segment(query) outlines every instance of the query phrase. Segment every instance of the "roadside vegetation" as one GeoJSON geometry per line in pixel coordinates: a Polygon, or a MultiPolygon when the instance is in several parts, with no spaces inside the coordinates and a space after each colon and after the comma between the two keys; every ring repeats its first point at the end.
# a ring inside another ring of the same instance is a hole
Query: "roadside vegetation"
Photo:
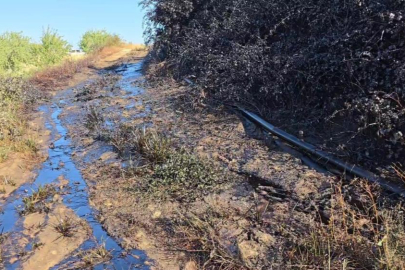
{"type": "Polygon", "coordinates": [[[0,52],[0,76],[28,76],[39,70],[49,66],[61,63],[68,55],[71,48],[67,41],[54,30],[49,28],[44,31],[39,44],[32,42],[30,38],[25,36],[21,33],[15,32],[6,32],[0,36],[0,46],[2,49],[0,52]]]}
{"type": "Polygon", "coordinates": [[[0,128],[0,162],[8,158],[9,154],[13,152],[19,152],[36,153],[38,150],[35,139],[31,137],[26,119],[26,112],[37,102],[46,98],[45,93],[41,92],[39,87],[33,83],[29,79],[32,75],[39,71],[61,63],[67,57],[71,47],[55,30],[48,28],[43,33],[40,43],[33,43],[30,38],[25,36],[21,33],[13,32],[6,32],[0,36],[0,128]]]}
{"type": "MultiPolygon", "coordinates": [[[[48,91],[53,91],[62,86],[76,74],[91,66],[98,56],[98,51],[107,46],[118,45],[123,43],[117,35],[110,34],[105,31],[87,31],[80,43],[88,54],[78,59],[68,56],[72,46],[55,30],[47,27],[43,33],[39,43],[35,43],[28,37],[18,32],[7,32],[0,35],[0,153],[0,163],[9,157],[10,153],[17,152],[36,153],[38,149],[35,139],[30,134],[27,122],[27,113],[34,104],[45,99],[48,91]]],[[[143,50],[146,46],[139,46],[143,50]]]]}
{"type": "Polygon", "coordinates": [[[28,128],[24,111],[33,104],[44,97],[43,93],[39,92],[38,90],[25,80],[21,78],[4,78],[0,76],[0,163],[9,157],[10,152],[21,152],[36,153],[38,150],[35,140],[27,136],[27,128],[28,128]]]}
{"type": "MultiPolygon", "coordinates": [[[[195,84],[186,90],[184,96],[198,100],[205,99],[204,106],[215,107],[219,104],[238,105],[257,112],[271,122],[293,134],[303,134],[303,139],[343,159],[364,166],[383,177],[400,181],[404,179],[405,155],[405,86],[405,44],[402,37],[405,32],[405,2],[399,0],[367,1],[301,1],[264,0],[256,1],[232,0],[219,1],[191,0],[144,0],[143,5],[148,10],[146,35],[153,47],[148,68],[152,83],[166,78],[178,80],[191,79],[195,84]]],[[[175,216],[161,220],[170,235],[173,250],[185,250],[190,259],[203,269],[405,269],[403,200],[391,197],[366,181],[321,177],[313,183],[322,183],[328,188],[319,188],[310,196],[298,197],[295,189],[289,190],[287,183],[293,176],[274,168],[267,178],[251,174],[247,175],[254,190],[250,200],[243,196],[236,196],[235,202],[245,199],[253,206],[247,211],[233,213],[219,206],[193,212],[191,204],[181,204],[175,216]],[[234,225],[239,235],[230,238],[234,225]],[[281,175],[286,175],[285,180],[275,180],[281,175]]],[[[256,159],[252,167],[262,173],[268,168],[256,159]]],[[[283,160],[281,170],[287,170],[287,160],[283,160]]],[[[177,176],[168,173],[171,184],[177,176]]],[[[160,177],[159,166],[155,170],[155,175],[160,177]]],[[[239,174],[248,166],[236,169],[239,174]]],[[[197,194],[201,201],[207,198],[197,194]]],[[[303,179],[307,184],[312,179],[303,179]]]]}
{"type": "Polygon", "coordinates": [[[103,48],[104,47],[112,46],[116,46],[122,44],[123,42],[119,36],[118,35],[109,33],[105,30],[90,30],[85,33],[82,37],[82,38],[80,42],[80,47],[84,52],[89,53],[94,52],[103,48]]]}
{"type": "Polygon", "coordinates": [[[194,90],[229,103],[240,104],[246,107],[260,109],[267,119],[295,134],[301,130],[309,136],[317,137],[318,145],[345,158],[373,169],[381,167],[390,171],[391,164],[398,162],[404,165],[405,155],[405,87],[404,63],[405,53],[405,44],[402,37],[405,31],[404,0],[364,1],[293,1],[287,5],[281,0],[261,1],[228,0],[224,1],[188,0],[144,0],[143,4],[148,10],[148,27],[146,34],[153,46],[153,53],[156,61],[161,63],[158,74],[171,76],[177,79],[190,78],[197,81],[194,90]]]}

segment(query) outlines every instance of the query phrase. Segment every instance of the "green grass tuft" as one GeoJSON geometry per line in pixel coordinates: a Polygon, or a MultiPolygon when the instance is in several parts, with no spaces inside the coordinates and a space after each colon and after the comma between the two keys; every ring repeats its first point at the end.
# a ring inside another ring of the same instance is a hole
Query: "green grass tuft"
{"type": "Polygon", "coordinates": [[[46,185],[44,186],[39,186],[37,191],[33,192],[34,193],[30,196],[24,197],[22,201],[23,201],[23,208],[19,211],[22,216],[37,212],[41,212],[45,211],[45,213],[48,209],[46,202],[49,198],[55,194],[56,194],[56,190],[54,186],[50,185],[46,185]]]}

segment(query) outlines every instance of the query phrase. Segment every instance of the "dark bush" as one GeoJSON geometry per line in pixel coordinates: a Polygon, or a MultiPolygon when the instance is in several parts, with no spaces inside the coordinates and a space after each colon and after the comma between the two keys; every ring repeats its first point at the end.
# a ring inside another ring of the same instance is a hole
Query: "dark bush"
{"type": "Polygon", "coordinates": [[[405,102],[405,0],[349,0],[345,1],[331,0],[220,0],[146,0],[142,3],[148,10],[149,27],[146,34],[154,45],[154,52],[160,61],[164,60],[175,78],[179,79],[194,75],[199,86],[229,102],[254,102],[275,112],[282,110],[288,112],[295,121],[303,123],[308,115],[315,115],[311,122],[325,129],[327,124],[339,122],[342,130],[335,131],[348,134],[342,144],[362,157],[371,159],[373,154],[383,156],[385,161],[404,160],[405,102]],[[353,145],[366,141],[367,145],[357,148],[353,145]],[[370,144],[376,147],[370,151],[370,144]]]}

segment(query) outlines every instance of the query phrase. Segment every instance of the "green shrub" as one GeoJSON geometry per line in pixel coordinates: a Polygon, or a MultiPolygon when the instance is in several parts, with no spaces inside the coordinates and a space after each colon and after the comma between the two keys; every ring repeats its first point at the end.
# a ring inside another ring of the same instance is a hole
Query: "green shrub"
{"type": "Polygon", "coordinates": [[[35,46],[37,55],[39,56],[39,60],[38,65],[41,66],[47,66],[56,64],[61,62],[68,54],[71,49],[71,45],[58,34],[57,31],[49,28],[47,28],[43,33],[41,40],[41,45],[35,46]]]}
{"type": "Polygon", "coordinates": [[[118,45],[122,42],[119,36],[118,35],[109,33],[105,30],[90,30],[85,33],[82,37],[81,41],[80,42],[80,47],[83,51],[87,53],[91,52],[96,51],[106,46],[109,46],[118,45]]]}
{"type": "Polygon", "coordinates": [[[48,28],[43,33],[40,44],[32,43],[31,39],[18,32],[6,32],[0,36],[0,74],[10,76],[20,76],[30,74],[34,70],[56,64],[61,63],[68,54],[71,48],[71,46],[54,30],[48,28]]]}
{"type": "Polygon", "coordinates": [[[172,152],[165,162],[154,167],[154,173],[149,180],[145,184],[144,189],[160,193],[164,197],[168,196],[180,200],[184,200],[191,201],[195,199],[198,194],[203,194],[211,190],[216,186],[224,182],[225,175],[212,163],[195,155],[188,153],[183,150],[176,152],[172,152]]]}
{"type": "Polygon", "coordinates": [[[6,32],[0,36],[0,74],[9,73],[21,73],[33,59],[33,45],[31,42],[30,38],[23,36],[22,33],[12,32],[6,32]]]}

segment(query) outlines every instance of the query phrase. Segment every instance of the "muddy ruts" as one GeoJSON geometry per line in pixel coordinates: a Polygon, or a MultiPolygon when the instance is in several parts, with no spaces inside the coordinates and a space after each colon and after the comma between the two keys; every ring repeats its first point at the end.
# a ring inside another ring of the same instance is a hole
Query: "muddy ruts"
{"type": "MultiPolygon", "coordinates": [[[[49,151],[49,157],[43,164],[38,173],[37,177],[33,183],[24,185],[11,194],[3,206],[3,211],[0,216],[3,233],[23,234],[23,219],[19,214],[18,209],[22,202],[23,197],[28,196],[37,191],[38,187],[56,182],[59,177],[63,177],[69,181],[68,188],[72,192],[62,195],[63,203],[89,224],[92,232],[91,238],[81,245],[79,249],[72,253],[73,255],[80,251],[83,251],[94,247],[104,242],[106,249],[112,253],[112,259],[108,262],[102,265],[96,266],[95,269],[150,269],[145,263],[147,258],[144,252],[137,250],[124,250],[117,241],[110,237],[95,217],[95,212],[89,204],[89,200],[86,183],[77,167],[72,159],[73,147],[67,131],[62,124],[59,116],[63,111],[63,107],[70,101],[61,99],[63,93],[53,98],[54,105],[50,106],[44,106],[39,109],[48,117],[47,128],[52,129],[52,138],[56,140],[49,151]],[[62,167],[58,164],[65,164],[62,167]]],[[[67,259],[59,265],[52,269],[67,269],[70,263],[74,263],[77,259],[73,257],[67,259]]],[[[19,260],[17,262],[5,264],[6,269],[17,269],[21,267],[19,260]]],[[[135,70],[130,70],[132,71],[130,75],[134,75],[135,70]]]]}

